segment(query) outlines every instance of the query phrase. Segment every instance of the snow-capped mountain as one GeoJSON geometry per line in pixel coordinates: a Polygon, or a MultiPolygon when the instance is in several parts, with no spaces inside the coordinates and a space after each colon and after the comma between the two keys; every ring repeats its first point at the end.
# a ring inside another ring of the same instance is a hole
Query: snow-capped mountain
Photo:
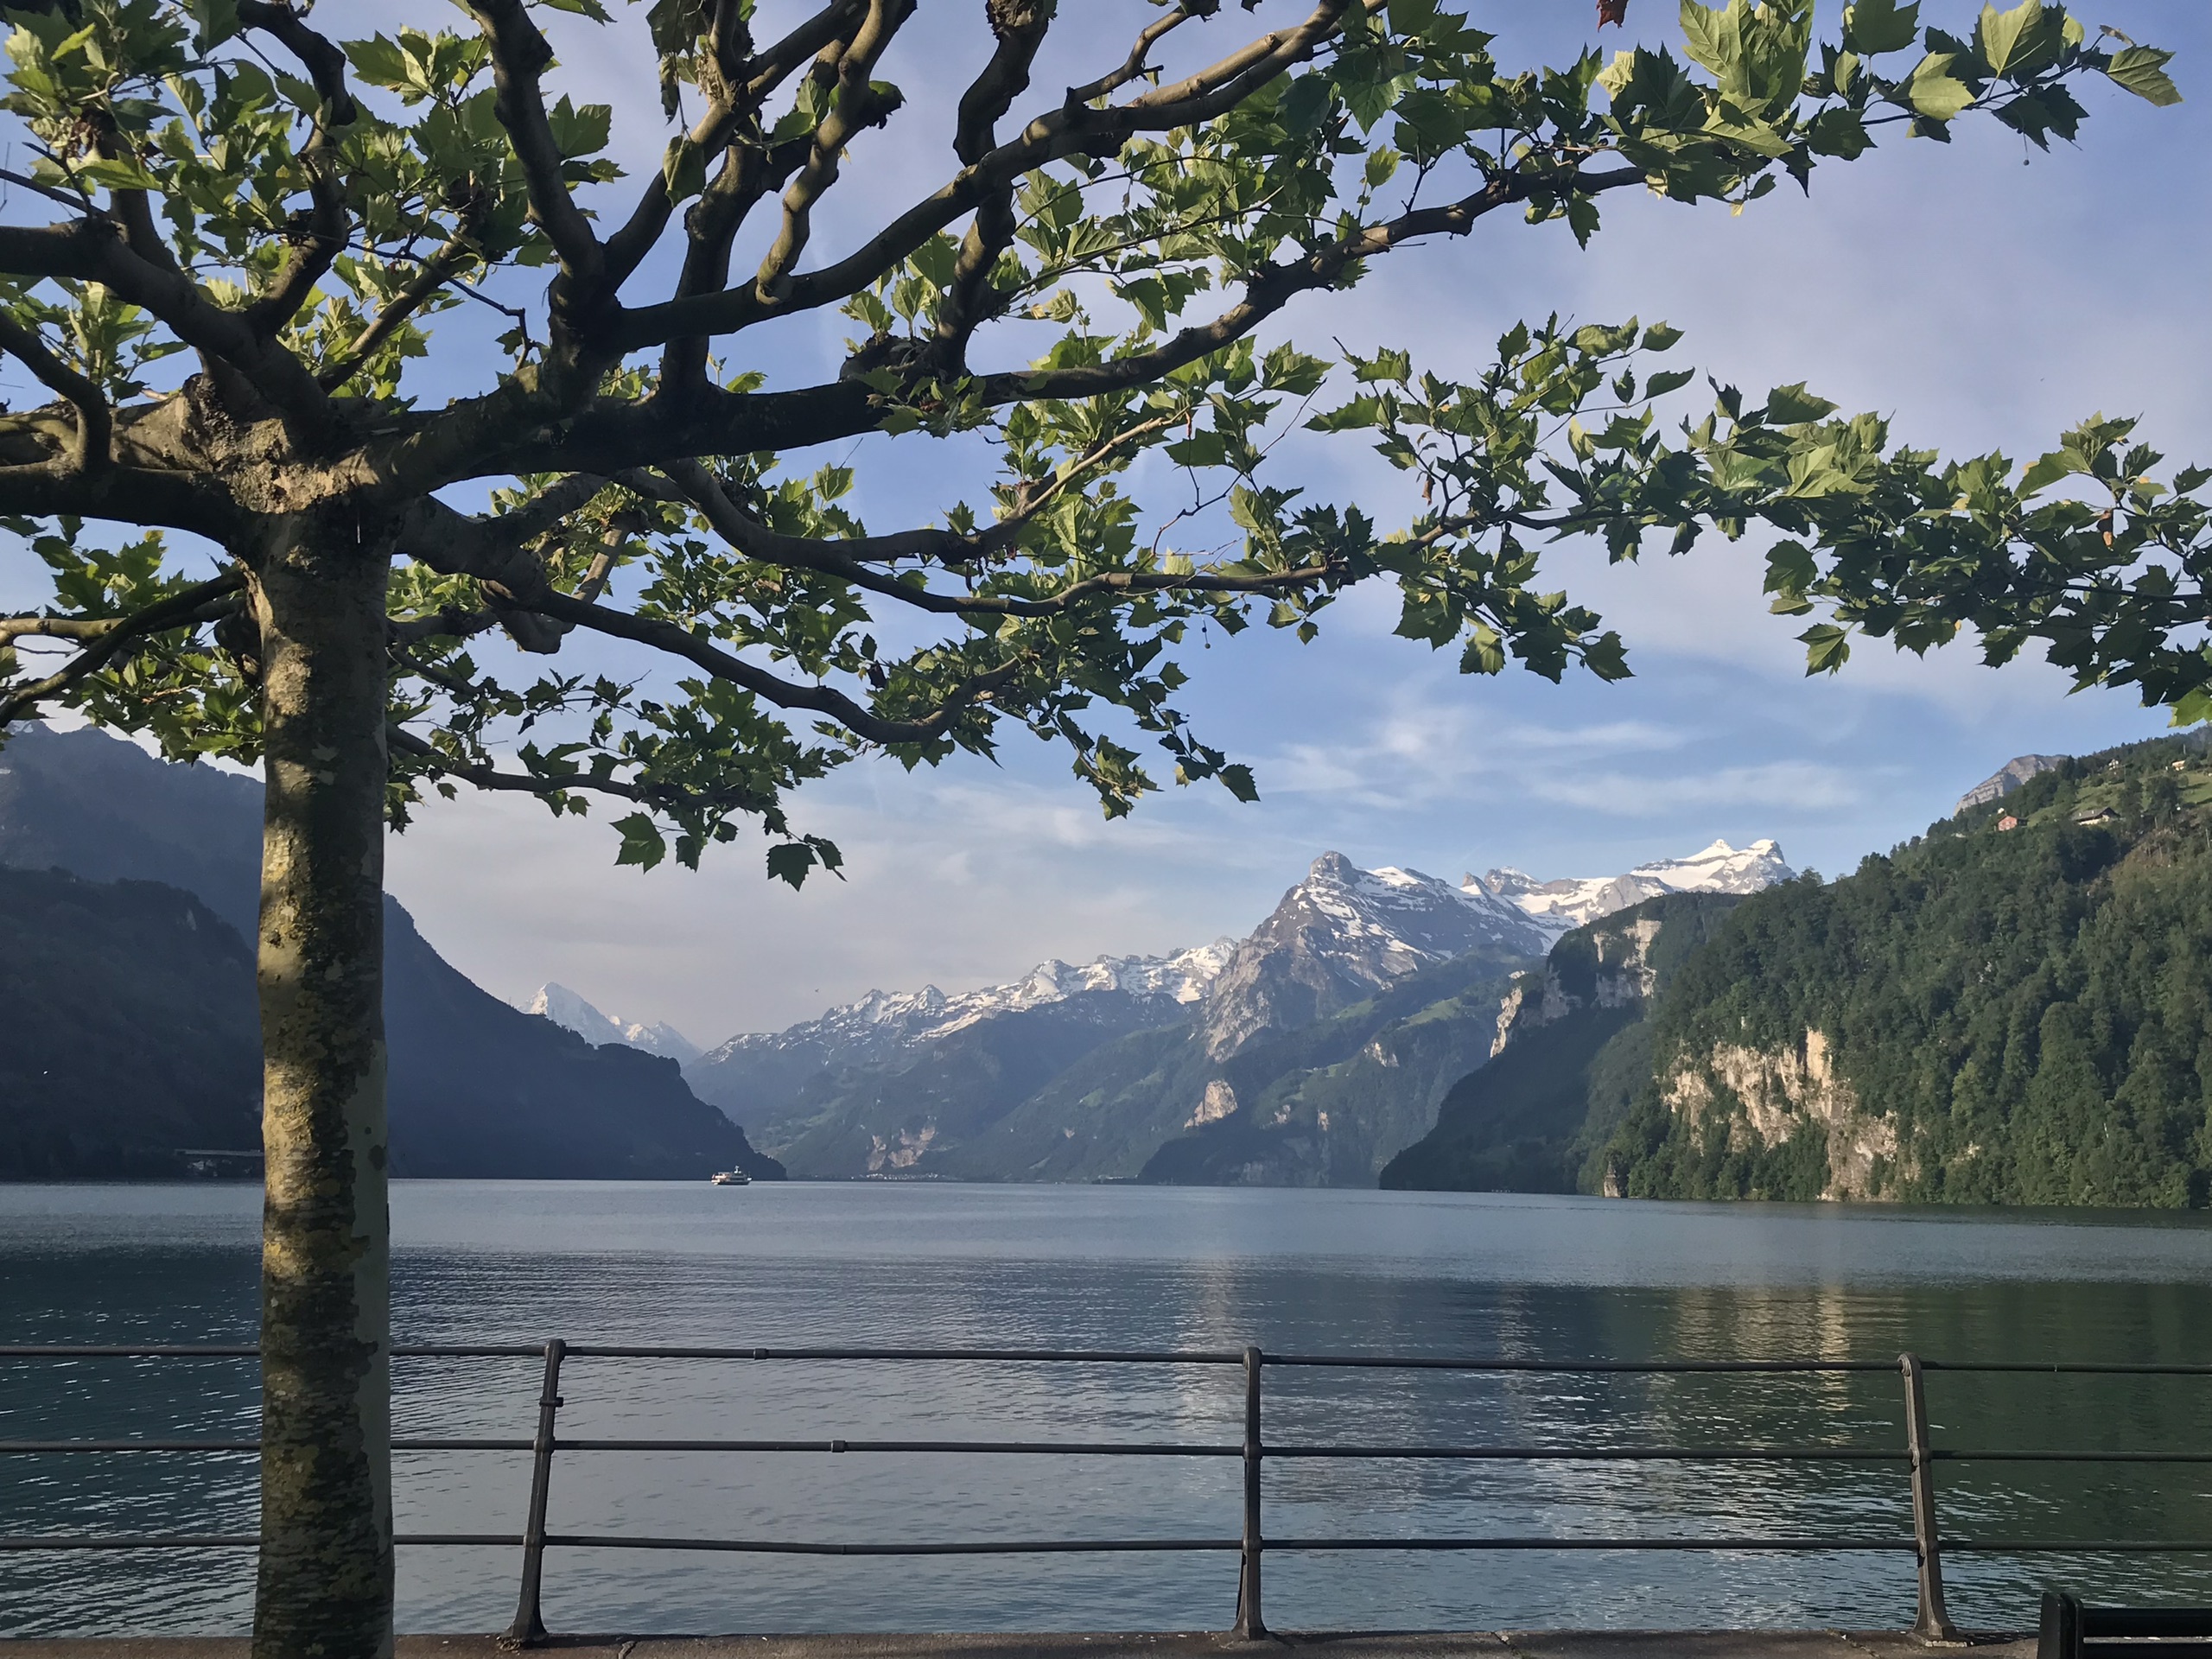
{"type": "Polygon", "coordinates": [[[739,1034],[686,1064],[686,1076],[702,1097],[733,1110],[770,1111],[817,1072],[895,1059],[987,1019],[1067,1002],[1087,1007],[1100,1023],[1127,1027],[1172,1020],[1179,1007],[1201,1001],[1230,956],[1235,942],[1226,938],[1162,957],[1103,957],[1079,967],[1052,959],[1008,983],[950,995],[932,985],[904,994],[878,991],[779,1033],[739,1034]]]}
{"type": "Polygon", "coordinates": [[[1585,922],[1669,891],[1751,892],[1792,874],[1770,841],[1738,850],[1721,842],[1687,858],[1655,861],[1618,876],[1547,882],[1510,870],[1456,885],[1413,869],[1362,869],[1339,852],[1325,853],[1250,935],[1159,957],[1105,957],[1080,967],[1048,961],[1016,981],[965,993],[878,991],[780,1032],[738,1035],[685,1065],[685,1076],[699,1096],[723,1108],[804,1174],[852,1174],[938,1155],[977,1130],[978,1103],[1014,1086],[1029,1093],[1107,1042],[1177,1026],[1210,1065],[1220,1064],[1265,1033],[1294,1031],[1344,1012],[1437,963],[1478,957],[1499,976],[1545,957],[1560,935],[1585,922]]]}
{"type": "Polygon", "coordinates": [[[1686,858],[1654,860],[1618,876],[1539,881],[1522,872],[1510,868],[1465,877],[1463,890],[1514,905],[1554,938],[1653,897],[1675,891],[1748,894],[1796,876],[1774,840],[1762,838],[1740,849],[1720,839],[1686,858]]]}
{"type": "Polygon", "coordinates": [[[1201,1021],[1207,1049],[1217,1059],[1234,1052],[1263,1030],[1294,1028],[1338,1012],[1433,963],[1487,949],[1504,965],[1518,958],[1542,956],[1554,935],[1516,905],[1479,887],[1462,888],[1421,872],[1389,867],[1363,871],[1338,852],[1316,858],[1305,880],[1287,892],[1267,920],[1236,947],[1206,1001],[1201,1021]]]}
{"type": "Polygon", "coordinates": [[[622,1045],[688,1064],[700,1057],[701,1050],[665,1022],[649,1025],[626,1021],[601,1012],[576,992],[551,982],[540,987],[530,1002],[520,1005],[525,1013],[543,1017],[582,1036],[597,1046],[622,1045]]]}

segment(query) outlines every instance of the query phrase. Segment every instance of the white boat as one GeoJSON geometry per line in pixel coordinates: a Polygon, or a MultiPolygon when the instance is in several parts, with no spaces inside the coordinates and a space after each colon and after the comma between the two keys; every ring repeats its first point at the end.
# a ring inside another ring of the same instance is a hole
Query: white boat
{"type": "Polygon", "coordinates": [[[729,1186],[750,1185],[752,1181],[750,1176],[739,1168],[714,1173],[711,1178],[712,1185],[729,1186]]]}

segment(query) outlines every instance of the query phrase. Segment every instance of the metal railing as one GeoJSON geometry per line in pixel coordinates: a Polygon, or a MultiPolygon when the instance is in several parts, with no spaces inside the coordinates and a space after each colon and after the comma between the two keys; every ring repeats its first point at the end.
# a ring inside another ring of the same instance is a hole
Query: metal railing
{"type": "MultiPolygon", "coordinates": [[[[1917,1564],[1916,1636],[1945,1642],[1962,1639],[1946,1607],[1942,1566],[1946,1554],[2210,1554],[2212,1540],[1944,1538],[1939,1529],[1934,1470],[1939,1463],[2210,1464],[2212,1452],[1940,1447],[1931,1445],[1923,1381],[1929,1372],[2212,1378],[2212,1365],[1937,1362],[1904,1353],[1896,1362],[1795,1360],[1551,1361],[1231,1351],[650,1346],[571,1344],[557,1338],[538,1344],[397,1345],[394,1358],[534,1358],[543,1363],[532,1437],[394,1437],[393,1452],[515,1452],[531,1455],[531,1483],[521,1533],[397,1534],[397,1546],[500,1547],[521,1550],[519,1604],[507,1637],[526,1646],[546,1639],[540,1604],[548,1548],[862,1556],[1233,1552],[1240,1558],[1236,1636],[1264,1637],[1262,1563],[1268,1552],[1399,1551],[1655,1551],[1913,1554],[1917,1564]],[[1242,1529],[1236,1537],[988,1540],[867,1543],[551,1532],[547,1522],[554,1459],[558,1452],[1002,1455],[1238,1459],[1242,1476],[1242,1529]],[[575,1359],[1066,1364],[1236,1368],[1243,1382],[1243,1435],[1236,1443],[873,1439],[572,1438],[556,1433],[563,1366],[575,1359]],[[1736,1462],[1901,1464],[1905,1466],[1912,1532],[1908,1535],[1693,1535],[1269,1536],[1263,1531],[1262,1471],[1266,1462],[1304,1459],[1429,1460],[1538,1463],[1736,1462]],[[1531,1375],[1897,1375],[1902,1386],[1904,1436],[1902,1446],[1819,1444],[1598,1445],[1281,1444],[1262,1439],[1263,1376],[1268,1367],[1531,1375]]],[[[54,1534],[0,1536],[3,1552],[257,1548],[256,1534],[54,1534]]],[[[258,1453],[257,1439],[0,1440],[0,1454],[258,1453]]],[[[255,1346],[0,1345],[0,1361],[257,1357],[255,1346]]]]}

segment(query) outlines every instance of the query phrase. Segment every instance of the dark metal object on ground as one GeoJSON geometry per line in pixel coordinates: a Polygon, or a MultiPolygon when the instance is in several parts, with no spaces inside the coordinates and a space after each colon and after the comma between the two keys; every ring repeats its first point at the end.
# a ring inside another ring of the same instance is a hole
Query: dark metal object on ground
{"type": "Polygon", "coordinates": [[[2048,1590],[2042,1599],[2037,1659],[2212,1659],[2212,1607],[2147,1608],[2089,1605],[2070,1592],[2048,1590]]]}

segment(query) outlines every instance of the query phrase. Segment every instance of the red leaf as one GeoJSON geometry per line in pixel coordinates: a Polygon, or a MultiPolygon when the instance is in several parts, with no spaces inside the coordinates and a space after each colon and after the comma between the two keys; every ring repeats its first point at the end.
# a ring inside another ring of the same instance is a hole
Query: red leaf
{"type": "Polygon", "coordinates": [[[1598,0],[1598,26],[1601,29],[1609,23],[1624,28],[1628,0],[1598,0]]]}

